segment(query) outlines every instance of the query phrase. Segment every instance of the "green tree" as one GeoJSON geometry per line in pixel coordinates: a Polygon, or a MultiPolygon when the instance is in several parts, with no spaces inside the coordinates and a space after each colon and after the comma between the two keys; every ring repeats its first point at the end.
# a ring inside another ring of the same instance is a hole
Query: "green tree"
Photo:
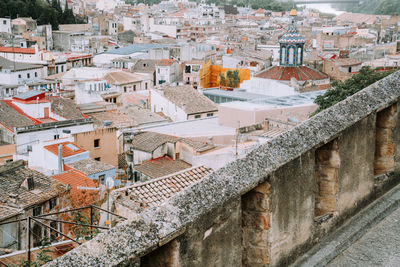
{"type": "Polygon", "coordinates": [[[359,91],[368,86],[376,82],[390,74],[394,71],[385,71],[379,72],[375,71],[368,67],[362,67],[359,73],[354,75],[349,79],[348,78],[345,82],[337,81],[332,82],[332,88],[327,91],[324,95],[319,96],[315,99],[314,103],[318,104],[319,108],[311,115],[314,115],[331,106],[343,100],[359,91]]]}
{"type": "MultiPolygon", "coordinates": [[[[77,225],[73,225],[71,229],[72,234],[75,236],[76,241],[78,241],[83,238],[83,239],[88,240],[93,239],[91,238],[99,233],[98,229],[93,228],[93,229],[87,226],[77,225]]],[[[89,218],[82,213],[80,212],[75,212],[72,221],[81,224],[85,224],[89,226],[90,222],[89,218]]]]}
{"type": "Polygon", "coordinates": [[[72,9],[69,9],[68,5],[68,1],[67,1],[65,6],[64,11],[62,14],[62,19],[61,24],[75,24],[76,22],[75,16],[74,15],[72,9]]]}
{"type": "Polygon", "coordinates": [[[226,86],[226,79],[224,73],[221,72],[219,75],[220,81],[220,85],[222,86],[226,86]]]}
{"type": "Polygon", "coordinates": [[[232,81],[234,85],[234,87],[238,87],[240,83],[240,81],[239,70],[234,70],[233,73],[232,77],[232,81]]]}

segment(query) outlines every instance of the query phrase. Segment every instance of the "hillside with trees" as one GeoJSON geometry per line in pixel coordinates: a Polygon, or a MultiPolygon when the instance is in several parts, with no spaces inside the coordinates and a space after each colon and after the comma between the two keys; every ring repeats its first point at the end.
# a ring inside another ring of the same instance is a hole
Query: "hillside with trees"
{"type": "MultiPolygon", "coordinates": [[[[280,1],[272,0],[268,1],[264,0],[206,0],[206,4],[214,4],[218,6],[230,5],[234,5],[242,7],[247,7],[249,6],[254,9],[262,8],[262,9],[274,11],[287,11],[291,9],[295,6],[292,0],[286,1],[280,1]]],[[[126,0],[126,3],[132,4],[135,3],[143,3],[149,5],[157,4],[161,2],[161,0],[126,0]]],[[[189,0],[195,2],[201,2],[201,0],[189,0]]]]}
{"type": "Polygon", "coordinates": [[[361,4],[347,3],[343,3],[334,5],[337,9],[355,13],[377,14],[380,15],[392,15],[395,13],[400,14],[400,0],[364,0],[361,4]]]}
{"type": "Polygon", "coordinates": [[[42,0],[0,0],[0,17],[10,17],[14,19],[18,17],[31,17],[36,20],[38,25],[51,24],[54,31],[58,29],[59,24],[64,24],[85,23],[85,21],[80,18],[75,17],[72,11],[68,6],[68,1],[63,11],[59,0],[48,1],[42,0]]]}

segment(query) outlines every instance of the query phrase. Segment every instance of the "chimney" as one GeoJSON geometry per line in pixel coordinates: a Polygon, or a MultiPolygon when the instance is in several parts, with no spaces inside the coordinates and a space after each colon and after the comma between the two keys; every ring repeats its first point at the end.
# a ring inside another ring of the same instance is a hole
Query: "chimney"
{"type": "Polygon", "coordinates": [[[62,152],[62,144],[59,144],[58,147],[58,173],[62,173],[63,171],[63,167],[62,152]]]}

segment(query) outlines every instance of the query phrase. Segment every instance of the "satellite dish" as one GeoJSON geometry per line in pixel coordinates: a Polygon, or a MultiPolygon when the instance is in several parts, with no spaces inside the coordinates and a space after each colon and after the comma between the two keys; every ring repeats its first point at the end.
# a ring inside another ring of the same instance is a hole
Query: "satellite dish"
{"type": "Polygon", "coordinates": [[[107,178],[106,179],[105,184],[108,190],[109,189],[110,189],[114,187],[114,182],[113,178],[109,177],[107,178]]]}

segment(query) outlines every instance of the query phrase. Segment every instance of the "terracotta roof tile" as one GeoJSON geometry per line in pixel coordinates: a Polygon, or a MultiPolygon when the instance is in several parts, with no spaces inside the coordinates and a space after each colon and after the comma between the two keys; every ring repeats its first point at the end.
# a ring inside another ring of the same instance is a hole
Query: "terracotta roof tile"
{"type": "Polygon", "coordinates": [[[306,66],[292,67],[274,66],[256,75],[256,77],[276,80],[285,81],[290,81],[292,77],[299,81],[314,80],[321,80],[329,78],[327,75],[316,70],[310,68],[306,66]]]}
{"type": "Polygon", "coordinates": [[[212,172],[212,169],[204,166],[194,167],[190,170],[182,171],[182,172],[163,177],[143,183],[138,183],[132,186],[120,190],[118,191],[123,192],[123,196],[128,198],[135,202],[142,207],[150,207],[154,206],[159,205],[164,201],[178,192],[190,186],[199,181],[212,172]],[[193,169],[194,170],[198,171],[199,175],[195,177],[189,174],[193,169]],[[150,189],[144,193],[144,189],[150,189]],[[125,192],[129,193],[125,196],[125,192]],[[188,174],[188,175],[183,176],[183,174],[188,174]]]}
{"type": "Polygon", "coordinates": [[[63,158],[79,154],[87,151],[76,144],[72,142],[63,142],[63,143],[48,145],[49,146],[44,146],[45,149],[58,156],[58,145],[61,144],[62,146],[62,156],[63,158]]]}
{"type": "MultiPolygon", "coordinates": [[[[63,193],[68,191],[67,187],[56,180],[36,171],[25,167],[22,160],[10,163],[9,163],[0,167],[0,201],[1,205],[10,206],[7,204],[10,200],[10,194],[16,195],[16,201],[13,205],[24,209],[42,203],[63,193]],[[27,178],[33,178],[34,183],[34,187],[32,190],[28,190],[25,185],[27,178]]],[[[3,213],[2,213],[0,208],[0,221],[5,216],[9,216],[10,210],[8,209],[2,209],[3,213]]]]}
{"type": "Polygon", "coordinates": [[[167,156],[159,158],[150,160],[143,163],[135,166],[135,170],[136,170],[152,178],[157,178],[161,177],[181,171],[187,169],[191,167],[191,165],[181,160],[174,160],[167,156]]]}
{"type": "Polygon", "coordinates": [[[86,190],[78,189],[78,187],[98,188],[95,182],[86,175],[78,171],[74,170],[70,170],[60,174],[54,175],[53,178],[66,185],[71,186],[70,195],[72,204],[74,207],[84,204],[82,203],[89,204],[95,202],[98,192],[90,190],[89,193],[86,193],[86,190]]]}

